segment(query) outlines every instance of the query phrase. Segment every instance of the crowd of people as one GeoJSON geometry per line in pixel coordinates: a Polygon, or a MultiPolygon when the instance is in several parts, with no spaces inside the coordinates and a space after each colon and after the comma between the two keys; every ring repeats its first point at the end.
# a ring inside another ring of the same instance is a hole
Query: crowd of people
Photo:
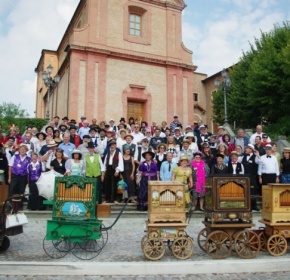
{"type": "Polygon", "coordinates": [[[11,125],[9,132],[6,136],[0,130],[0,180],[9,184],[9,195],[24,193],[27,183],[30,191],[28,206],[30,210],[43,210],[42,199],[38,194],[36,183],[42,172],[53,170],[65,176],[84,176],[96,179],[98,188],[98,203],[113,203],[117,204],[128,199],[137,204],[137,209],[141,211],[147,210],[148,198],[148,180],[177,181],[184,183],[188,192],[192,190],[186,197],[187,204],[192,202],[197,209],[204,210],[204,204],[206,177],[210,174],[248,174],[251,183],[252,209],[259,210],[256,201],[256,197],[261,195],[261,186],[270,183],[290,183],[290,148],[284,148],[281,156],[277,151],[277,146],[262,129],[261,125],[256,126],[256,131],[250,138],[246,137],[243,129],[239,129],[235,137],[231,137],[223,126],[219,126],[216,135],[207,131],[207,127],[200,122],[194,126],[189,125],[184,127],[180,121],[178,115],[174,115],[172,121],[168,124],[165,120],[159,125],[154,121],[150,126],[146,121],[138,122],[132,117],[126,122],[125,118],[121,118],[117,124],[112,118],[108,123],[103,121],[98,123],[94,117],[90,122],[83,115],[79,123],[72,119],[55,117],[51,123],[43,127],[40,132],[36,127],[27,127],[23,135],[15,125],[11,125]],[[120,192],[118,185],[121,180],[126,183],[127,192],[120,192]]]}

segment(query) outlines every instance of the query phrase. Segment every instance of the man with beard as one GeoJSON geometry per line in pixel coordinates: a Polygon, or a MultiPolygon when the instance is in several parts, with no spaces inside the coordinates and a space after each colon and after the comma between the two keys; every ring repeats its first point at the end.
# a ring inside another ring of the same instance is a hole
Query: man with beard
{"type": "Polygon", "coordinates": [[[134,159],[136,166],[135,166],[137,171],[139,166],[144,160],[145,162],[145,158],[142,157],[142,155],[143,153],[148,151],[153,152],[151,148],[149,147],[149,143],[147,138],[145,136],[141,141],[141,146],[138,146],[136,150],[134,155],[134,159]]]}

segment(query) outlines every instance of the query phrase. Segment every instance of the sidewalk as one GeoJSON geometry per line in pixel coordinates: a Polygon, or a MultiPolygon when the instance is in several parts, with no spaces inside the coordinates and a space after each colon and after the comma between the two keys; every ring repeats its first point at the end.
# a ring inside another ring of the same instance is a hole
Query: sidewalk
{"type": "MultiPolygon", "coordinates": [[[[92,260],[84,261],[78,259],[70,253],[62,259],[56,260],[49,258],[43,250],[42,244],[46,229],[46,218],[29,218],[29,223],[24,226],[24,233],[16,236],[10,237],[11,245],[9,249],[4,253],[0,254],[0,275],[7,275],[12,272],[19,275],[72,275],[101,275],[129,275],[176,274],[229,273],[290,271],[290,254],[288,253],[281,257],[272,257],[268,252],[261,252],[257,258],[248,260],[240,259],[233,251],[228,259],[222,260],[211,260],[208,255],[199,248],[196,240],[198,233],[203,227],[202,218],[193,217],[189,226],[186,228],[187,234],[194,238],[194,246],[195,250],[190,259],[184,261],[176,259],[168,249],[164,257],[160,261],[153,262],[146,259],[140,246],[140,242],[145,233],[144,232],[146,217],[142,218],[127,218],[121,217],[117,224],[109,232],[108,242],[98,257],[92,260]],[[14,270],[16,265],[22,269],[14,270]]],[[[104,226],[109,226],[114,222],[114,218],[103,219],[104,226]]],[[[255,220],[256,228],[262,225],[257,222],[258,216],[255,220]]]]}

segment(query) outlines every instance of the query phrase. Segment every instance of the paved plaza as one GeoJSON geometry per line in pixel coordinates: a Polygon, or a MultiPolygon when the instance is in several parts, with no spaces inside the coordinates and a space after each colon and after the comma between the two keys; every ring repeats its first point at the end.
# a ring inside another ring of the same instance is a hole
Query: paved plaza
{"type": "MultiPolygon", "coordinates": [[[[86,261],[80,260],[70,253],[61,259],[52,259],[46,255],[43,249],[43,240],[46,230],[46,218],[40,217],[30,217],[28,224],[24,226],[24,233],[10,238],[11,246],[5,253],[0,254],[0,279],[105,279],[191,279],[195,273],[194,279],[290,279],[290,274],[285,267],[289,267],[290,257],[288,253],[281,257],[276,258],[271,256],[266,252],[261,252],[256,259],[247,260],[241,259],[233,252],[230,257],[224,260],[212,260],[198,247],[196,238],[199,231],[203,228],[202,219],[193,217],[186,229],[188,235],[194,238],[194,254],[187,260],[177,260],[168,249],[164,257],[156,262],[150,261],[145,258],[141,249],[140,242],[145,233],[145,218],[121,218],[109,233],[108,242],[100,254],[94,259],[86,261]],[[80,275],[75,278],[67,275],[80,275]],[[10,275],[8,278],[3,275],[10,275]],[[17,270],[12,269],[17,266],[17,270]],[[58,277],[50,276],[54,274],[58,277]]],[[[114,222],[115,218],[107,218],[102,220],[105,226],[109,226],[114,222]]],[[[259,217],[255,218],[256,228],[262,225],[257,222],[259,217]]]]}

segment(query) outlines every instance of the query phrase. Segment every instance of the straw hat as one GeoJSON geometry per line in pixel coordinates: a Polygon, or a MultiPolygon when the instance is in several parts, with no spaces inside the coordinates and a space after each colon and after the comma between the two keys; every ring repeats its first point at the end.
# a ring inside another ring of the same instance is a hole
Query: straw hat
{"type": "Polygon", "coordinates": [[[52,148],[50,147],[54,147],[58,145],[54,140],[51,140],[47,145],[47,147],[52,148]]]}
{"type": "Polygon", "coordinates": [[[179,160],[179,164],[183,161],[187,161],[188,164],[190,162],[188,158],[186,156],[182,156],[179,160]]]}
{"type": "Polygon", "coordinates": [[[290,147],[283,147],[285,148],[281,151],[285,153],[286,151],[286,153],[290,153],[290,147]]]}

